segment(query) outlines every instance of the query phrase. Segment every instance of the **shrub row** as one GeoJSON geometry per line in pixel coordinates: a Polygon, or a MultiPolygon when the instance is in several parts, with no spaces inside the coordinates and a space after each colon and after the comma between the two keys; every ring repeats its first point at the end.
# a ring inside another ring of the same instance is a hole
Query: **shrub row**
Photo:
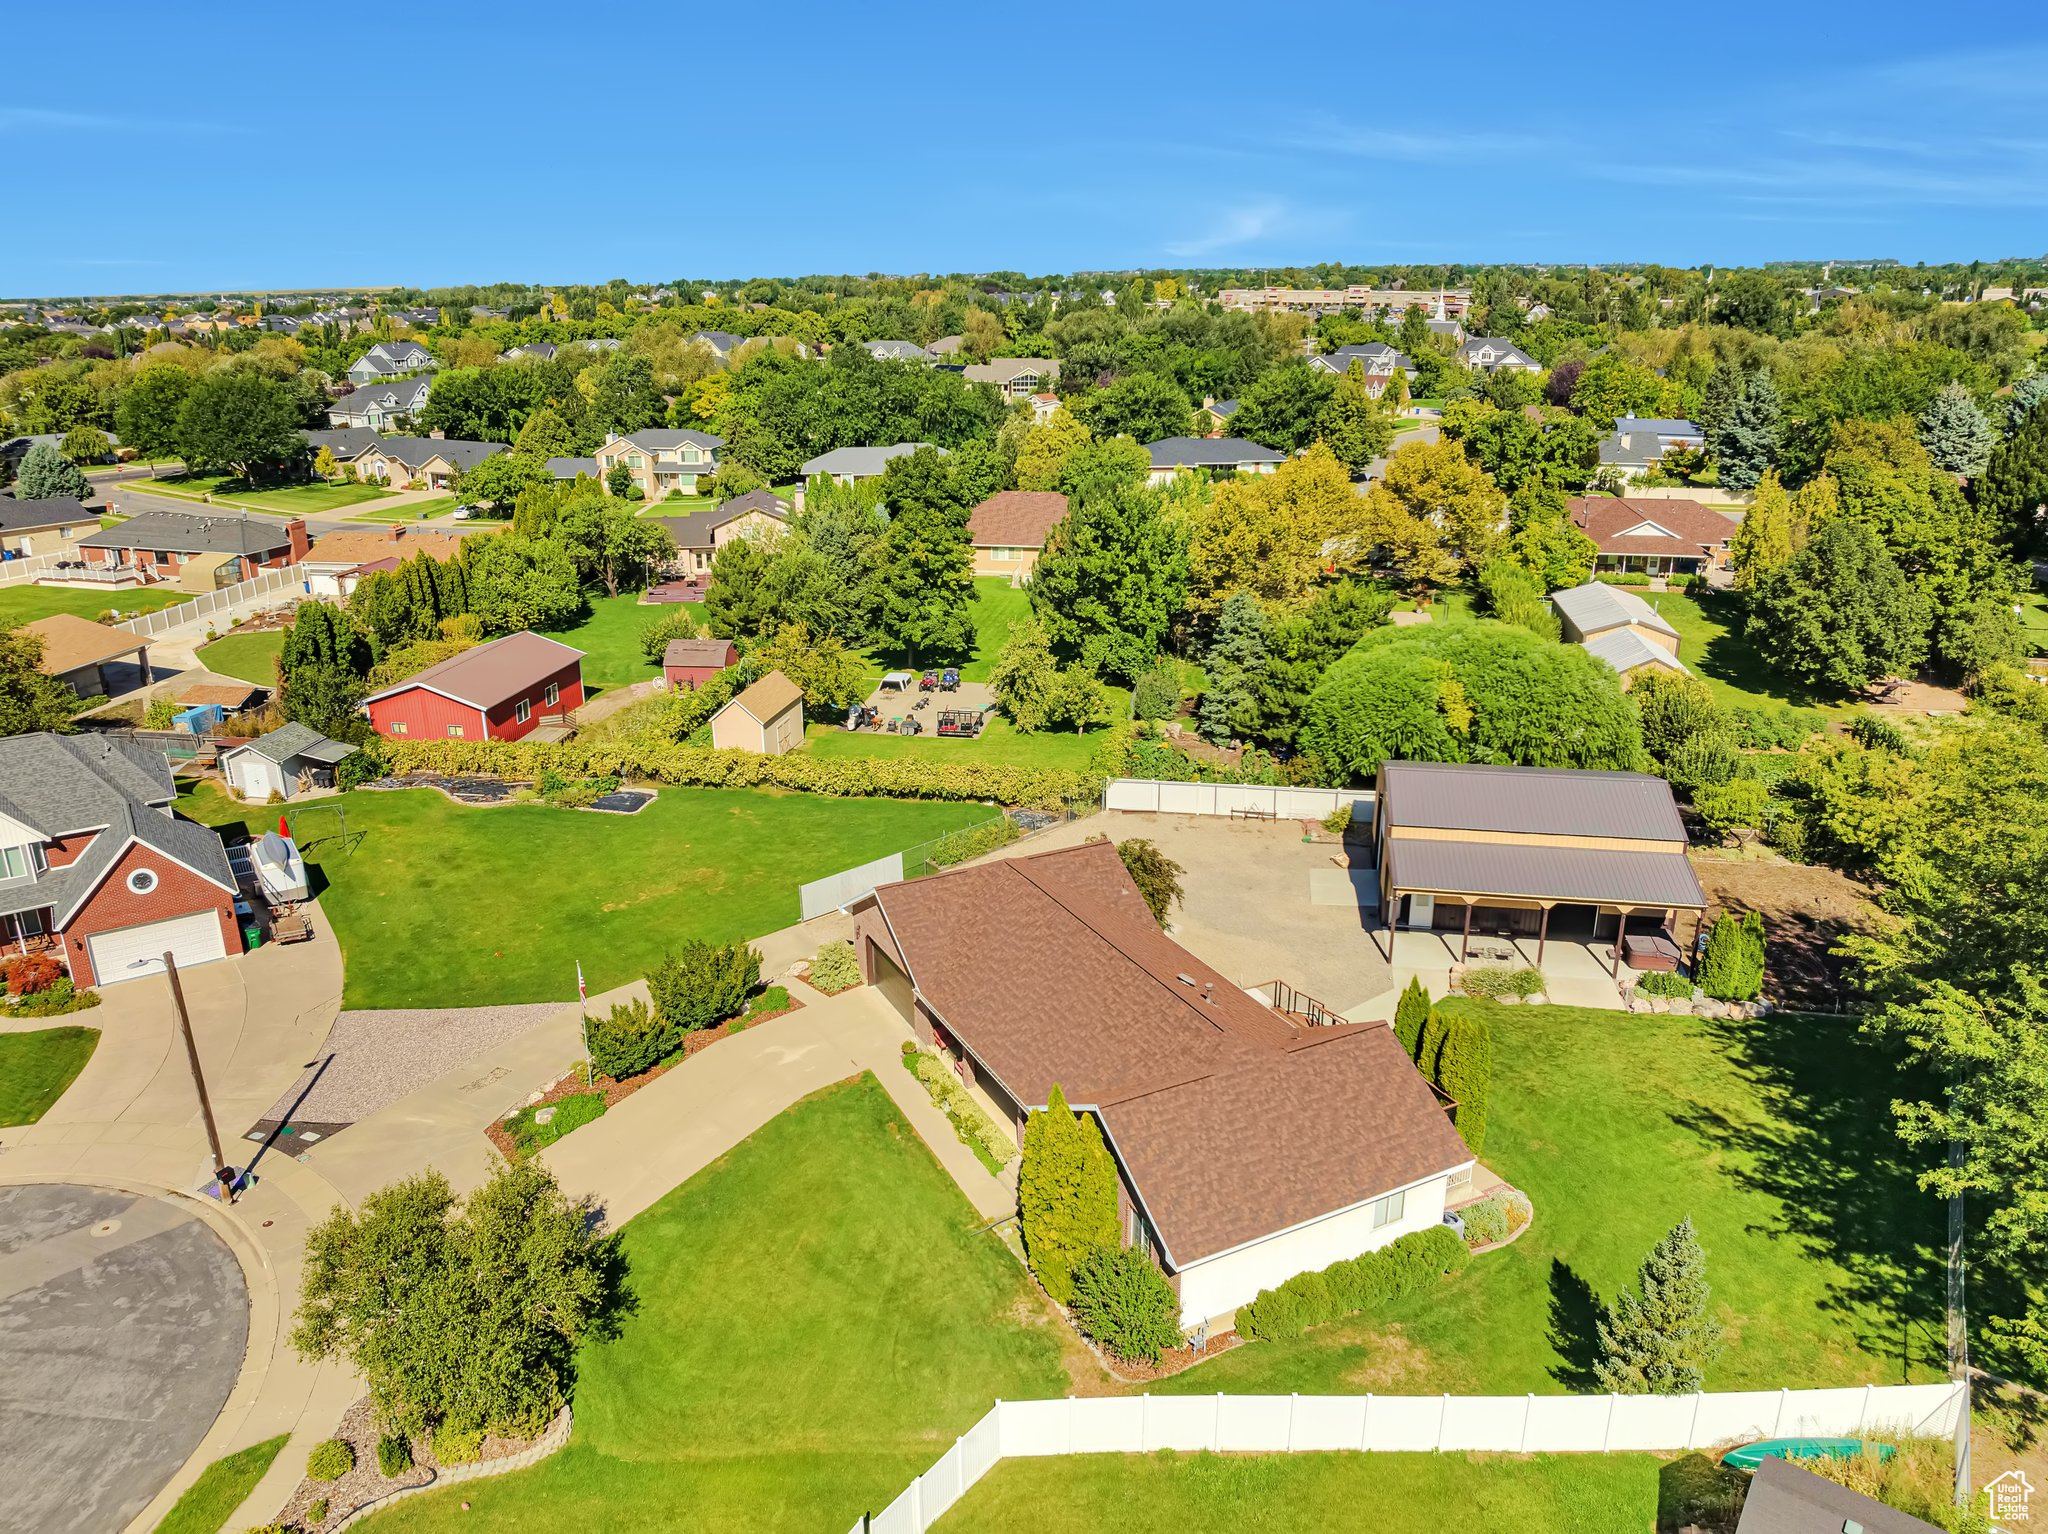
{"type": "Polygon", "coordinates": [[[1300,1274],[1275,1289],[1262,1290],[1252,1303],[1238,1310],[1237,1331],[1249,1339],[1280,1340],[1299,1336],[1306,1328],[1363,1311],[1426,1289],[1445,1276],[1460,1271],[1469,1261],[1469,1250],[1451,1227],[1441,1225],[1400,1237],[1390,1245],[1335,1264],[1318,1272],[1300,1274]]]}
{"type": "Polygon", "coordinates": [[[1466,995],[1494,999],[1510,995],[1523,998],[1544,994],[1545,984],[1541,971],[1533,967],[1511,969],[1504,967],[1484,967],[1465,970],[1457,987],[1466,995]]]}
{"type": "Polygon", "coordinates": [[[821,759],[798,752],[777,756],[628,739],[548,743],[521,741],[393,740],[383,750],[392,773],[480,774],[531,781],[548,769],[568,777],[618,777],[678,785],[739,788],[776,787],[835,796],[986,800],[1002,804],[1052,807],[1095,791],[1096,779],[1071,771],[909,758],[821,759]]]}
{"type": "Polygon", "coordinates": [[[916,1049],[909,1041],[905,1041],[905,1062],[923,1084],[934,1103],[950,1120],[963,1144],[978,1148],[999,1167],[1006,1164],[1017,1152],[1013,1136],[1000,1128],[975,1100],[945,1061],[933,1053],[916,1049]]]}
{"type": "Polygon", "coordinates": [[[1636,982],[1636,988],[1641,994],[1676,999],[1691,999],[1695,986],[1691,979],[1674,971],[1650,971],[1642,975],[1636,982]]]}

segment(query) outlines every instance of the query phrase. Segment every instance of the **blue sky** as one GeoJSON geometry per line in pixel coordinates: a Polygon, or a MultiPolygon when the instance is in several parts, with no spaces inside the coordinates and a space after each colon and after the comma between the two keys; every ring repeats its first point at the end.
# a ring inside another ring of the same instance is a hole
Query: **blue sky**
{"type": "Polygon", "coordinates": [[[513,280],[551,282],[792,274],[1448,260],[1738,262],[1804,257],[1991,258],[2048,251],[2048,49],[1999,36],[2022,12],[1973,12],[1968,46],[1937,47],[1926,9],[1873,0],[1851,22],[1744,0],[1694,10],[1615,5],[1170,6],[850,5],[545,7],[504,1],[406,8],[359,27],[322,8],[202,4],[179,12],[180,40],[154,4],[31,5],[14,19],[13,56],[45,63],[0,74],[0,156],[10,168],[0,295],[513,280]]]}

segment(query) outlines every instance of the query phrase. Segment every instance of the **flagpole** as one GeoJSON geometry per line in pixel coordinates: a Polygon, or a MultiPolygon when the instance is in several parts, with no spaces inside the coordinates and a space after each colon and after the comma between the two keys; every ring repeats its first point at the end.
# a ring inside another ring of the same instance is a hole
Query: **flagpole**
{"type": "Polygon", "coordinates": [[[588,1040],[587,989],[579,960],[576,965],[583,1050],[585,1054],[586,1074],[586,1086],[594,1085],[593,1065],[591,1061],[588,1040]]]}

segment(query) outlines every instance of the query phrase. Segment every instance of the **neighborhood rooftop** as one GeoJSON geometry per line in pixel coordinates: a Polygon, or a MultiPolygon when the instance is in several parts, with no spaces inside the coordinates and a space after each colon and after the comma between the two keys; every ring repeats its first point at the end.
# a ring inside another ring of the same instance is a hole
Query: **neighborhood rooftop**
{"type": "Polygon", "coordinates": [[[414,674],[397,685],[366,698],[365,703],[422,687],[484,710],[581,658],[586,652],[538,634],[522,631],[480,644],[414,674]]]}
{"type": "Polygon", "coordinates": [[[179,512],[150,510],[77,541],[80,548],[95,548],[254,555],[289,546],[288,522],[259,516],[208,516],[179,512]]]}
{"type": "Polygon", "coordinates": [[[1615,838],[1686,844],[1686,834],[1665,779],[1632,772],[1391,761],[1382,768],[1384,811],[1390,825],[1432,829],[1574,837],[1615,838]]]}

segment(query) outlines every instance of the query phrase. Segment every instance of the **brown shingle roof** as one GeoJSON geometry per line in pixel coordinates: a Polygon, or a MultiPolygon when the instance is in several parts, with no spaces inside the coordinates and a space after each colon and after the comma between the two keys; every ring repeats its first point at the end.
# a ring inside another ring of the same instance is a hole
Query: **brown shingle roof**
{"type": "Polygon", "coordinates": [[[304,562],[353,567],[391,557],[410,558],[423,551],[437,561],[445,561],[455,556],[463,541],[459,536],[435,533],[410,533],[401,527],[381,530],[351,530],[327,534],[311,544],[304,562]]]}
{"type": "Polygon", "coordinates": [[[1161,933],[1110,844],[1096,843],[884,887],[875,893],[918,989],[945,1026],[1022,1105],[1042,1105],[1057,1082],[1070,1102],[1097,1110],[1175,1268],[1465,1164],[1473,1159],[1385,1024],[1299,1029],[1161,933]]]}
{"type": "Polygon", "coordinates": [[[484,710],[527,691],[584,656],[585,652],[528,630],[480,644],[429,667],[396,686],[365,698],[365,704],[423,686],[484,710]]]}
{"type": "Polygon", "coordinates": [[[803,695],[801,689],[782,672],[775,670],[762,677],[732,699],[728,706],[739,706],[763,724],[769,723],[793,703],[801,703],[803,695]]]}
{"type": "Polygon", "coordinates": [[[1067,513],[1067,497],[1055,492],[1008,490],[993,495],[974,508],[969,525],[971,541],[975,546],[1042,548],[1051,530],[1067,513]]]}
{"type": "Polygon", "coordinates": [[[185,688],[178,696],[177,702],[186,707],[213,705],[239,710],[262,689],[254,684],[239,683],[200,683],[185,688]]]}
{"type": "Polygon", "coordinates": [[[24,631],[35,635],[43,641],[43,656],[40,669],[47,674],[56,675],[132,653],[148,644],[148,640],[131,632],[106,626],[71,614],[57,614],[20,625],[24,631]]]}
{"type": "Polygon", "coordinates": [[[737,649],[730,639],[671,639],[665,648],[663,660],[664,667],[710,667],[723,668],[731,664],[737,649]]]}
{"type": "Polygon", "coordinates": [[[1693,558],[1719,551],[1729,541],[1737,524],[1728,517],[1689,500],[1645,498],[1641,499],[1592,497],[1569,500],[1568,507],[1573,521],[1593,539],[1600,553],[1657,555],[1693,558]],[[1667,530],[1672,536],[1654,533],[1623,535],[1646,521],[1667,530]]]}

